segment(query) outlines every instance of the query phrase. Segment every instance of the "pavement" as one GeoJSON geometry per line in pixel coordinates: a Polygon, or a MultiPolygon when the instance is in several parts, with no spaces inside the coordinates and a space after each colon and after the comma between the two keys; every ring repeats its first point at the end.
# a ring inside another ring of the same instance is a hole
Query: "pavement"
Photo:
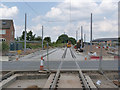
{"type": "MultiPolygon", "coordinates": [[[[27,55],[23,57],[19,58],[19,61],[39,61],[41,57],[41,56],[45,56],[47,54],[47,50],[39,50],[41,51],[37,51],[33,53],[27,55]]],[[[53,49],[49,49],[48,53],[51,53],[56,51],[57,50],[59,49],[57,48],[53,49]]],[[[14,59],[14,61],[15,61],[15,60],[14,59]]]]}
{"type": "MultiPolygon", "coordinates": [[[[62,56],[64,52],[65,48],[61,48],[63,49],[54,49],[49,51],[49,52],[53,52],[47,57],[47,56],[44,57],[44,69],[57,70],[61,61],[63,61],[62,68],[60,69],[66,70],[64,69],[71,70],[76,70],[77,68],[75,61],[79,62],[78,63],[78,64],[82,70],[98,70],[99,66],[99,60],[86,60],[85,62],[84,58],[84,55],[80,53],[77,53],[73,50],[72,50],[76,57],[76,58],[73,59],[70,53],[70,50],[68,49],[66,54],[66,58],[63,59],[62,56]]],[[[30,71],[39,70],[40,68],[40,59],[41,55],[46,55],[46,52],[46,51],[41,54],[37,52],[34,54],[29,55],[17,61],[4,61],[0,62],[0,63],[2,66],[0,67],[0,71],[30,71]]],[[[118,70],[118,60],[103,60],[102,63],[102,69],[105,70],[118,70]]]]}

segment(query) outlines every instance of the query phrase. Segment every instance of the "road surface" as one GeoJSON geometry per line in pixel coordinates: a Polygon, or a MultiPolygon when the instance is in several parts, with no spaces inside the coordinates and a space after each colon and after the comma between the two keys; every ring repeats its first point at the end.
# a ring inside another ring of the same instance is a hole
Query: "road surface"
{"type": "MultiPolygon", "coordinates": [[[[52,52],[48,57],[48,61],[46,56],[44,59],[44,68],[46,69],[57,70],[59,65],[62,60],[63,62],[62,69],[73,70],[77,69],[77,67],[75,63],[75,59],[77,61],[79,65],[82,70],[98,70],[99,66],[99,61],[95,60],[89,60],[85,61],[84,59],[84,55],[82,54],[78,54],[73,50],[72,50],[74,54],[77,57],[73,59],[70,53],[70,51],[68,48],[66,55],[65,59],[64,57],[63,59],[62,56],[65,50],[64,48],[60,49],[55,50],[57,49],[52,50],[53,54],[52,52]]],[[[2,63],[2,67],[0,67],[0,70],[5,71],[24,71],[39,70],[40,68],[40,57],[41,55],[37,53],[36,53],[35,57],[34,54],[28,55],[28,56],[23,58],[18,61],[6,61],[0,62],[1,65],[2,63]]],[[[102,69],[105,70],[118,70],[118,60],[106,60],[102,61],[102,69]]],[[[45,55],[46,52],[42,54],[43,55],[45,55]]]]}

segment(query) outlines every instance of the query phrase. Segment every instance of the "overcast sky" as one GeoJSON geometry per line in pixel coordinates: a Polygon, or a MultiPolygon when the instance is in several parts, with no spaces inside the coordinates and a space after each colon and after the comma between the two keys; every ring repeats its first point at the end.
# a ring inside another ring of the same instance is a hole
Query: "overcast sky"
{"type": "Polygon", "coordinates": [[[42,24],[44,27],[44,37],[46,36],[50,36],[53,42],[54,41],[55,41],[59,35],[63,34],[64,32],[70,36],[75,38],[76,36],[76,30],[78,30],[78,36],[80,39],[80,27],[83,26],[84,34],[86,34],[86,40],[89,41],[90,39],[90,14],[93,13],[93,39],[100,38],[104,38],[117,37],[118,35],[118,1],[120,0],[89,0],[89,3],[88,0],[61,0],[62,2],[38,2],[4,2],[0,3],[0,18],[3,19],[12,19],[14,20],[15,28],[15,37],[20,36],[21,36],[22,32],[24,29],[24,14],[27,13],[27,31],[32,30],[36,36],[41,36],[41,28],[42,24]]]}

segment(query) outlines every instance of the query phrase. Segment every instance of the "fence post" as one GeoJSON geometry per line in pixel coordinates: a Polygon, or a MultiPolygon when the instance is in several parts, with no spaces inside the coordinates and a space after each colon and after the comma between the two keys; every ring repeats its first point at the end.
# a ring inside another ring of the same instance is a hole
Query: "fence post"
{"type": "Polygon", "coordinates": [[[101,42],[100,50],[100,54],[99,65],[99,71],[102,71],[102,48],[103,46],[101,42]]]}
{"type": "Polygon", "coordinates": [[[49,61],[48,54],[49,44],[47,42],[47,60],[48,72],[49,70],[49,61]]]}

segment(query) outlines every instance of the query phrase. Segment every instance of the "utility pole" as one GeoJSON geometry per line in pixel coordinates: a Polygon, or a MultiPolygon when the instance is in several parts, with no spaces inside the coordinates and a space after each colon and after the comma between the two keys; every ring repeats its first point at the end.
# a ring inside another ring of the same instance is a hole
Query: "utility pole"
{"type": "Polygon", "coordinates": [[[78,35],[78,31],[76,31],[76,43],[77,45],[78,35]]]}
{"type": "Polygon", "coordinates": [[[86,55],[86,34],[84,34],[84,45],[85,51],[84,51],[86,55]]]}
{"type": "Polygon", "coordinates": [[[25,29],[24,42],[24,54],[26,51],[26,24],[27,20],[26,22],[27,18],[27,14],[25,12],[25,29]]]}
{"type": "Polygon", "coordinates": [[[83,38],[83,27],[81,25],[81,49],[83,45],[82,46],[83,38]]]}
{"type": "Polygon", "coordinates": [[[84,42],[86,42],[86,34],[84,34],[84,42]]]}
{"type": "Polygon", "coordinates": [[[43,25],[42,27],[42,51],[43,49],[43,25]]]}
{"type": "Polygon", "coordinates": [[[103,50],[102,52],[103,44],[101,43],[100,49],[100,53],[99,66],[99,71],[102,71],[102,54],[103,50]]]}
{"type": "Polygon", "coordinates": [[[91,14],[91,20],[90,33],[90,52],[92,52],[92,12],[91,14]]]}

